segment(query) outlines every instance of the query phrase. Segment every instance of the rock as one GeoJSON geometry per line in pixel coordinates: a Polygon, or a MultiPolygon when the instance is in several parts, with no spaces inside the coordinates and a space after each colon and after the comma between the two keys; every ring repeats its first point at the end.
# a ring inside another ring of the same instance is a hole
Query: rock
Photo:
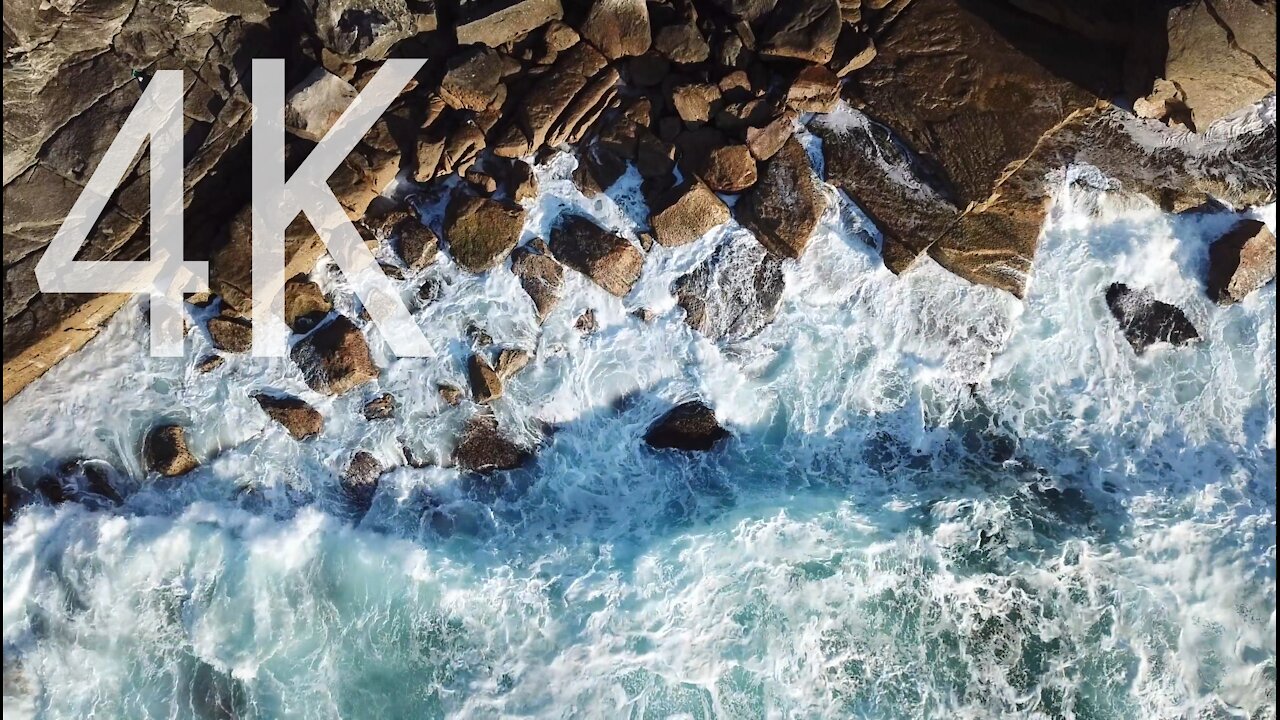
{"type": "Polygon", "coordinates": [[[276,396],[265,394],[254,394],[254,398],[265,413],[272,419],[280,424],[297,440],[304,440],[317,435],[323,431],[324,423],[323,417],[319,411],[301,399],[290,396],[276,396]]]}
{"type": "Polygon", "coordinates": [[[225,360],[221,355],[208,355],[201,359],[197,364],[195,369],[198,373],[203,374],[211,372],[224,364],[225,360]]]}
{"type": "Polygon", "coordinates": [[[473,166],[464,172],[464,179],[478,192],[484,195],[492,195],[497,189],[497,180],[489,174],[484,172],[473,166]]]}
{"type": "Polygon", "coordinates": [[[714,228],[730,220],[730,212],[722,200],[704,183],[694,179],[687,180],[667,193],[654,203],[650,219],[656,241],[665,247],[678,247],[697,240],[714,228]]]}
{"type": "Polygon", "coordinates": [[[700,401],[690,401],[681,404],[669,411],[656,421],[647,431],[644,440],[651,447],[663,449],[676,449],[686,451],[707,451],[712,449],[718,441],[729,436],[729,432],[719,425],[712,409],[700,401]]]}
{"type": "Polygon", "coordinates": [[[712,0],[712,3],[730,15],[749,22],[754,22],[763,18],[771,12],[778,3],[778,0],[712,0]]]}
{"type": "Polygon", "coordinates": [[[674,158],[675,150],[673,145],[660,139],[649,131],[638,133],[635,165],[641,177],[647,180],[670,177],[675,165],[674,158]]]}
{"type": "Polygon", "coordinates": [[[513,254],[512,271],[519,279],[522,287],[532,300],[539,322],[542,323],[559,302],[563,287],[563,267],[554,258],[520,247],[513,254]]]}
{"type": "Polygon", "coordinates": [[[341,479],[341,487],[359,514],[364,515],[370,508],[377,491],[380,477],[384,471],[382,464],[369,452],[361,450],[353,455],[341,479]]]}
{"type": "Polygon", "coordinates": [[[374,364],[366,341],[362,333],[347,317],[340,315],[333,320],[317,329],[294,346],[291,352],[292,361],[299,367],[308,386],[318,392],[335,395],[340,395],[364,383],[377,378],[379,369],[374,364]]]}
{"type": "Polygon", "coordinates": [[[16,511],[32,501],[31,494],[27,488],[23,485],[16,469],[9,469],[4,471],[3,480],[3,524],[7,525],[14,519],[16,511]]]}
{"type": "Polygon", "coordinates": [[[772,157],[794,133],[794,115],[785,112],[762,127],[749,127],[746,131],[746,137],[747,145],[753,157],[759,161],[765,161],[772,157]]]}
{"type": "Polygon", "coordinates": [[[528,351],[515,348],[505,348],[500,351],[497,360],[495,370],[500,379],[505,382],[529,364],[531,356],[528,351]]]}
{"type": "Polygon", "coordinates": [[[318,66],[310,75],[289,91],[285,100],[285,128],[293,135],[319,143],[359,93],[349,83],[318,66]]]}
{"type": "Polygon", "coordinates": [[[746,145],[731,144],[712,150],[704,162],[700,163],[698,174],[709,187],[717,192],[734,193],[740,192],[755,184],[757,180],[757,168],[755,159],[746,145]]]}
{"type": "Polygon", "coordinates": [[[657,317],[657,313],[650,309],[642,307],[634,310],[631,314],[645,324],[652,324],[657,317]]]}
{"type": "Polygon", "coordinates": [[[450,253],[458,264],[473,273],[485,272],[504,260],[514,248],[518,240],[525,221],[525,212],[522,207],[483,197],[456,195],[449,205],[444,230],[450,253]]]}
{"type": "Polygon", "coordinates": [[[712,116],[721,96],[721,92],[718,87],[709,83],[687,83],[673,87],[671,101],[673,106],[680,117],[686,124],[708,122],[712,116]]]}
{"type": "Polygon", "coordinates": [[[1209,272],[1207,285],[1209,296],[1220,304],[1226,305],[1241,301],[1248,295],[1274,281],[1276,272],[1276,237],[1260,220],[1241,220],[1229,231],[1212,244],[1209,251],[1209,272]]]}
{"type": "Polygon", "coordinates": [[[1121,283],[1112,283],[1106,293],[1106,303],[1112,314],[1118,321],[1126,339],[1137,354],[1141,355],[1152,345],[1163,342],[1179,347],[1200,339],[1199,333],[1178,307],[1157,300],[1148,290],[1131,288],[1121,283]]]}
{"type": "Polygon", "coordinates": [[[645,0],[594,0],[582,25],[578,28],[582,37],[593,45],[609,60],[616,60],[625,56],[636,56],[644,54],[650,48],[651,34],[648,8],[645,0]]]}
{"type": "Polygon", "coordinates": [[[870,35],[853,25],[846,24],[842,29],[836,43],[831,61],[826,65],[834,71],[837,77],[842,78],[868,65],[876,57],[876,47],[870,35]]]}
{"type": "Polygon", "coordinates": [[[478,403],[485,404],[500,397],[503,392],[503,384],[500,376],[481,355],[472,354],[468,362],[468,376],[472,390],[472,397],[478,403]]]}
{"type": "Polygon", "coordinates": [[[775,318],[785,285],[781,260],[765,251],[758,243],[748,238],[729,240],[719,247],[710,257],[691,272],[677,279],[672,286],[672,293],[686,313],[686,324],[710,339],[738,342],[756,335],[775,318]]]}
{"type": "Polygon", "coordinates": [[[144,439],[143,448],[144,459],[147,468],[166,477],[174,477],[186,474],[197,467],[199,463],[187,447],[184,428],[176,425],[162,425],[151,429],[144,439]]]}
{"type": "Polygon", "coordinates": [[[304,333],[313,328],[332,311],[332,304],[317,285],[305,276],[300,274],[287,281],[284,288],[284,306],[285,322],[295,333],[304,333]]]}
{"type": "MultiPolygon", "coordinates": [[[[364,60],[382,60],[393,45],[420,32],[419,20],[408,9],[404,0],[303,0],[299,13],[326,49],[348,64],[364,60]]],[[[429,29],[435,29],[435,17],[433,9],[430,14],[421,16],[429,21],[429,29]]]]}
{"type": "Polygon", "coordinates": [[[835,44],[841,28],[841,12],[837,0],[790,0],[779,3],[768,19],[759,52],[766,56],[798,59],[823,65],[831,60],[835,44]]]}
{"type": "Polygon", "coordinates": [[[589,219],[578,215],[567,215],[552,229],[550,247],[555,257],[565,265],[587,276],[608,292],[619,297],[626,295],[639,278],[644,263],[644,255],[625,238],[602,228],[589,219]]]}
{"type": "Polygon", "coordinates": [[[482,44],[495,48],[520,37],[554,20],[559,20],[564,16],[560,0],[459,0],[456,7],[456,37],[459,45],[482,44]]]}
{"type": "Polygon", "coordinates": [[[465,427],[459,442],[453,453],[454,462],[463,470],[481,473],[515,469],[523,466],[531,460],[533,455],[529,449],[517,443],[502,433],[496,418],[487,413],[481,413],[471,418],[465,427]]]}
{"type": "Polygon", "coordinates": [[[1185,94],[1176,84],[1164,79],[1157,79],[1150,94],[1134,102],[1134,111],[1137,117],[1165,121],[1172,125],[1176,125],[1189,129],[1194,127],[1190,109],[1185,105],[1185,94]]]}
{"type": "Polygon", "coordinates": [[[431,229],[420,222],[416,216],[411,216],[398,223],[393,231],[397,239],[397,251],[402,262],[412,271],[417,272],[435,263],[439,248],[439,240],[431,229]]]}
{"type": "Polygon", "coordinates": [[[1276,2],[1254,2],[1246,0],[1196,0],[1170,10],[1168,16],[1167,51],[1164,76],[1185,94],[1185,106],[1189,110],[1194,129],[1203,130],[1217,120],[1243,107],[1253,104],[1276,89],[1276,2]]]}
{"type": "Polygon", "coordinates": [[[888,129],[855,111],[831,116],[818,116],[809,127],[822,140],[826,181],[847,193],[875,224],[882,237],[881,254],[886,266],[896,274],[903,272],[914,263],[957,217],[958,209],[944,196],[919,164],[892,135],[888,129]]]}
{"type": "Polygon", "coordinates": [[[458,406],[461,402],[463,395],[462,390],[450,384],[439,384],[437,387],[439,395],[444,402],[450,406],[458,406]]]}
{"type": "Polygon", "coordinates": [[[793,136],[786,141],[780,150],[765,163],[759,181],[744,194],[734,209],[740,224],[754,233],[762,245],[773,254],[786,258],[799,258],[803,253],[825,207],[825,199],[818,185],[805,150],[793,136]]]}
{"type": "Polygon", "coordinates": [[[491,345],[493,341],[492,337],[480,326],[473,322],[468,324],[465,330],[466,335],[475,347],[485,347],[491,345]]]}
{"type": "Polygon", "coordinates": [[[788,108],[800,113],[809,112],[830,112],[835,108],[839,100],[839,80],[834,72],[822,65],[810,65],[803,68],[797,75],[788,90],[786,104],[788,108]]]}
{"type": "Polygon", "coordinates": [[[522,160],[514,159],[511,163],[503,179],[507,194],[514,202],[521,203],[526,200],[534,199],[538,192],[538,183],[532,167],[522,160]]]}
{"type": "Polygon", "coordinates": [[[208,320],[207,327],[213,347],[223,351],[240,353],[249,352],[252,348],[252,325],[248,319],[231,315],[219,315],[208,320]]]}
{"type": "Polygon", "coordinates": [[[545,145],[554,146],[578,141],[615,95],[619,76],[617,70],[609,66],[606,58],[586,43],[579,43],[560,55],[549,71],[535,82],[515,110],[515,121],[498,140],[500,147],[495,147],[495,153],[505,157],[519,157],[545,145]]]}
{"type": "Polygon", "coordinates": [[[651,52],[639,56],[630,58],[626,64],[628,79],[633,86],[644,88],[656,86],[669,76],[670,70],[670,63],[666,58],[655,52],[651,52]]]}
{"type": "Polygon", "coordinates": [[[653,49],[673,62],[687,64],[703,62],[710,57],[710,47],[697,26],[698,14],[690,0],[677,0],[670,5],[654,5],[651,10],[653,25],[657,28],[653,35],[653,49]]]}
{"type": "Polygon", "coordinates": [[[575,322],[575,329],[584,335],[590,335],[596,333],[599,327],[594,310],[588,308],[579,316],[575,322]]]}
{"type": "Polygon", "coordinates": [[[483,46],[474,46],[449,60],[449,68],[441,82],[439,90],[440,96],[448,106],[456,109],[480,112],[490,108],[500,107],[506,98],[506,88],[502,81],[506,63],[502,55],[491,48],[483,46]]]}
{"type": "Polygon", "coordinates": [[[364,406],[362,411],[366,420],[371,420],[389,419],[394,417],[397,406],[396,398],[389,393],[382,393],[382,394],[368,401],[364,406]]]}

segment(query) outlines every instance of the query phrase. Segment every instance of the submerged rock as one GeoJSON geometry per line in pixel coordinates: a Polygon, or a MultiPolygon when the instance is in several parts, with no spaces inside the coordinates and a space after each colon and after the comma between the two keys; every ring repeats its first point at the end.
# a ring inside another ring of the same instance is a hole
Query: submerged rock
{"type": "Polygon", "coordinates": [[[776,317],[785,285],[782,261],[764,250],[759,243],[743,238],[724,243],[705,261],[691,272],[677,279],[672,286],[672,293],[686,313],[686,324],[711,339],[737,342],[755,336],[776,317]]]}
{"type": "Polygon", "coordinates": [[[328,394],[339,395],[378,377],[378,369],[374,363],[366,340],[361,332],[349,318],[340,315],[332,321],[316,330],[294,346],[291,355],[292,360],[301,370],[308,385],[315,391],[328,394]]]}
{"type": "Polygon", "coordinates": [[[437,390],[440,397],[447,405],[454,407],[458,406],[461,402],[463,395],[463,391],[454,385],[441,383],[437,385],[437,390]]]}
{"type": "Polygon", "coordinates": [[[366,420],[373,420],[388,419],[393,418],[398,405],[394,396],[389,393],[384,393],[366,402],[362,411],[366,420]]]}
{"type": "Polygon", "coordinates": [[[257,394],[253,397],[266,414],[281,425],[297,440],[304,440],[322,433],[324,425],[323,415],[311,405],[296,397],[264,394],[257,394]]]}
{"type": "Polygon", "coordinates": [[[1200,339],[1200,335],[1180,308],[1158,300],[1147,290],[1133,289],[1123,283],[1113,283],[1106,292],[1106,302],[1112,314],[1117,320],[1127,340],[1135,352],[1141,356],[1151,345],[1162,342],[1177,346],[1182,346],[1200,339]]]}
{"type": "Polygon", "coordinates": [[[533,456],[533,452],[528,448],[518,443],[501,432],[496,418],[486,412],[478,414],[470,419],[464,429],[459,442],[453,453],[454,462],[461,468],[468,471],[484,473],[518,468],[526,464],[533,456]]]}
{"type": "Polygon", "coordinates": [[[712,449],[717,442],[730,435],[717,421],[714,410],[700,401],[695,400],[683,403],[670,410],[649,427],[644,439],[653,448],[674,449],[689,451],[706,451],[712,449]]]}
{"type": "Polygon", "coordinates": [[[144,438],[143,449],[144,460],[147,468],[167,477],[173,477],[185,474],[196,468],[199,463],[187,447],[184,428],[176,425],[163,425],[151,429],[144,438]]]}
{"type": "Polygon", "coordinates": [[[543,322],[559,302],[563,287],[564,277],[563,268],[560,263],[550,256],[536,252],[526,246],[517,249],[513,254],[512,271],[519,279],[522,287],[532,300],[539,323],[543,322]]]}
{"type": "Polygon", "coordinates": [[[1241,301],[1248,295],[1273,281],[1276,273],[1276,238],[1263,222],[1255,220],[1243,220],[1211,245],[1209,253],[1209,275],[1207,284],[1210,297],[1220,304],[1230,304],[1241,301]]]}

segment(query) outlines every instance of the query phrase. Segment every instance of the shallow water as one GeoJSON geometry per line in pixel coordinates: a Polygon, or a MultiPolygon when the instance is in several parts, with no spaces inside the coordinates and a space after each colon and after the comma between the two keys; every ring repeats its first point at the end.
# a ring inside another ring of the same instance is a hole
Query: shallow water
{"type": "MultiPolygon", "coordinates": [[[[393,359],[373,328],[367,332],[383,374],[375,385],[336,399],[311,393],[289,361],[230,356],[222,368],[200,376],[193,365],[211,349],[201,329],[191,331],[186,360],[148,358],[144,307],[128,305],[96,340],[4,406],[4,467],[38,468],[81,456],[109,460],[128,499],[119,507],[94,502],[28,508],[4,533],[5,712],[50,717],[989,718],[1274,717],[1276,656],[1276,336],[1274,283],[1232,308],[1211,304],[1203,289],[1208,244],[1239,215],[1168,216],[1144,201],[1101,195],[1083,182],[1066,182],[1055,196],[1026,302],[960,280],[928,261],[896,278],[877,259],[874,229],[838,191],[804,260],[790,265],[779,317],[756,338],[724,348],[687,329],[668,286],[725,242],[755,242],[732,223],[685,248],[652,250],[639,286],[621,301],[569,271],[566,297],[539,331],[530,302],[508,270],[470,277],[446,258],[402,284],[409,300],[427,275],[442,285],[442,298],[414,313],[439,355],[423,359],[393,359]],[[526,347],[537,356],[495,405],[504,427],[532,441],[553,427],[530,468],[488,478],[465,477],[449,467],[407,468],[401,446],[439,460],[475,406],[447,407],[437,397],[437,381],[465,386],[466,326],[474,321],[500,345],[526,347]],[[1145,287],[1185,310],[1205,341],[1135,357],[1108,314],[1102,295],[1112,281],[1145,287]],[[675,401],[703,396],[735,436],[714,454],[651,452],[640,440],[647,425],[675,401]],[[142,433],[161,418],[186,422],[201,468],[178,480],[146,480],[136,457],[142,433]],[[296,393],[325,413],[325,433],[301,444],[262,415],[251,395],[266,388],[296,393]],[[353,449],[368,449],[390,466],[369,514],[355,519],[336,486],[353,449]],[[385,390],[400,400],[396,419],[369,423],[360,415],[365,399],[385,390]],[[594,308],[601,332],[583,338],[572,326],[583,309],[594,308]],[[629,314],[642,306],[660,313],[651,325],[629,314]]],[[[562,155],[543,168],[525,235],[542,235],[567,207],[630,234],[644,214],[634,170],[605,197],[585,200],[568,181],[573,161],[562,155]]],[[[322,266],[315,275],[350,315],[359,307],[338,274],[322,266]]],[[[1251,212],[1275,228],[1275,205],[1251,212]]]]}

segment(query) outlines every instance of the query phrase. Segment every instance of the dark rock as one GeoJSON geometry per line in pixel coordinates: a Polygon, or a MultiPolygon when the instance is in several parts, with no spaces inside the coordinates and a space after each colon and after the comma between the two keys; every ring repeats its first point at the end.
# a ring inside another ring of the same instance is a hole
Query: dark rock
{"type": "Polygon", "coordinates": [[[835,44],[841,28],[841,12],[837,0],[789,0],[779,3],[768,19],[760,47],[761,55],[797,59],[819,64],[824,64],[831,60],[835,44]]]}
{"type": "Polygon", "coordinates": [[[853,25],[846,24],[842,29],[836,43],[831,61],[826,65],[834,71],[837,77],[842,78],[868,65],[876,57],[876,47],[871,35],[853,25]]]}
{"type": "Polygon", "coordinates": [[[456,109],[480,112],[487,109],[500,107],[506,98],[506,88],[502,82],[507,61],[496,51],[484,46],[473,46],[450,58],[449,68],[441,82],[439,90],[440,96],[448,106],[456,109]]]}
{"type": "Polygon", "coordinates": [[[371,420],[389,419],[394,417],[397,407],[397,403],[395,397],[389,393],[384,393],[366,402],[363,408],[363,414],[366,420],[371,420]]]}
{"type": "Polygon", "coordinates": [[[146,435],[143,445],[143,452],[146,468],[167,477],[174,477],[186,474],[197,467],[199,463],[187,447],[184,428],[176,425],[163,425],[152,428],[146,435]]]}
{"type": "Polygon", "coordinates": [[[221,351],[240,353],[249,352],[252,348],[252,325],[248,319],[231,315],[220,315],[210,319],[207,324],[208,330],[213,346],[221,351]]]}
{"type": "Polygon", "coordinates": [[[538,190],[538,183],[532,167],[522,160],[513,159],[503,177],[503,184],[509,197],[515,202],[519,203],[536,197],[538,190]]]}
{"type": "Polygon", "coordinates": [[[1241,220],[1229,231],[1211,245],[1209,252],[1209,272],[1207,285],[1209,296],[1220,304],[1226,305],[1241,301],[1251,293],[1267,285],[1275,279],[1276,267],[1276,240],[1274,234],[1259,220],[1241,220]]]}
{"type": "Polygon", "coordinates": [[[730,212],[722,200],[704,183],[694,179],[687,180],[654,203],[650,221],[655,240],[665,247],[678,247],[694,241],[730,219],[730,212]]]}
{"type": "Polygon", "coordinates": [[[691,0],[677,0],[670,5],[655,5],[651,8],[653,25],[657,28],[653,35],[653,48],[673,62],[687,64],[703,62],[710,56],[710,47],[705,38],[697,27],[698,14],[691,0]]]}
{"type": "Polygon", "coordinates": [[[672,286],[672,293],[686,313],[686,324],[711,339],[738,342],[752,337],[774,320],[785,286],[782,261],[765,251],[757,242],[744,238],[729,241],[722,245],[705,261],[691,272],[677,279],[672,286]]]}
{"type": "Polygon", "coordinates": [[[560,0],[459,0],[456,11],[457,24],[455,30],[458,43],[464,45],[479,43],[495,48],[516,39],[552,21],[563,18],[563,11],[560,0]]]}
{"type": "Polygon", "coordinates": [[[778,3],[778,0],[712,0],[712,3],[730,15],[749,22],[754,22],[763,18],[771,12],[778,3]]]}
{"type": "Polygon", "coordinates": [[[372,359],[368,345],[362,333],[347,317],[340,315],[296,344],[291,351],[291,358],[300,369],[307,384],[315,391],[328,394],[339,395],[378,377],[378,369],[372,359]]]}
{"type": "MultiPolygon", "coordinates": [[[[345,62],[352,63],[363,60],[382,60],[394,44],[420,32],[418,18],[411,13],[403,0],[303,0],[299,14],[310,23],[315,34],[325,48],[345,62]]],[[[430,30],[435,28],[434,13],[422,16],[429,21],[430,30]]]]}
{"type": "Polygon", "coordinates": [[[582,25],[578,28],[582,37],[593,45],[608,59],[615,60],[625,56],[636,56],[644,54],[650,48],[651,36],[649,13],[645,0],[594,0],[582,25]]]}
{"type": "Polygon", "coordinates": [[[491,345],[493,341],[492,337],[480,326],[473,322],[468,324],[465,330],[466,335],[475,347],[485,347],[491,345]]]}
{"type": "Polygon", "coordinates": [[[793,136],[786,141],[780,150],[769,160],[763,163],[763,170],[757,183],[746,192],[735,207],[735,214],[742,225],[753,232],[762,245],[773,254],[786,258],[799,258],[807,246],[825,206],[825,199],[819,187],[805,150],[793,136]]]}
{"type": "Polygon", "coordinates": [[[544,321],[559,301],[563,286],[563,267],[552,257],[534,252],[525,248],[519,248],[513,254],[512,271],[519,279],[522,287],[534,303],[536,313],[540,323],[544,321]]]}
{"type": "Polygon", "coordinates": [[[587,309],[579,316],[575,322],[575,329],[584,335],[591,335],[598,331],[598,323],[595,313],[593,309],[587,309]]]}
{"type": "Polygon", "coordinates": [[[631,84],[638,87],[652,87],[658,85],[670,74],[670,63],[666,58],[653,52],[631,58],[627,62],[627,73],[631,84]]]}
{"type": "Polygon", "coordinates": [[[1126,339],[1137,354],[1142,354],[1152,345],[1163,341],[1177,347],[1199,340],[1200,335],[1182,311],[1175,306],[1158,300],[1147,290],[1131,288],[1121,283],[1112,283],[1106,293],[1106,303],[1112,314],[1118,321],[1126,339]]]}
{"type": "Polygon", "coordinates": [[[254,398],[265,413],[285,428],[296,440],[304,440],[317,435],[323,431],[324,423],[323,416],[312,406],[299,398],[288,396],[279,396],[264,394],[255,394],[254,398]]]}
{"type": "Polygon", "coordinates": [[[284,311],[286,324],[296,333],[304,333],[313,328],[332,311],[332,304],[325,296],[318,285],[310,280],[304,275],[297,275],[286,282],[284,289],[284,311]]]}
{"type": "Polygon", "coordinates": [[[457,195],[449,205],[444,230],[450,253],[459,265],[474,273],[484,272],[498,264],[508,256],[518,241],[525,219],[525,210],[521,207],[482,197],[457,195]]]}
{"type": "Polygon", "coordinates": [[[675,86],[672,90],[671,99],[672,105],[680,117],[686,124],[708,122],[718,107],[722,92],[718,87],[709,83],[686,83],[675,86]]]}
{"type": "Polygon", "coordinates": [[[341,479],[341,488],[358,512],[362,515],[369,510],[378,488],[380,476],[385,472],[382,464],[369,452],[361,450],[353,455],[341,479]]]}
{"type": "Polygon", "coordinates": [[[501,432],[496,418],[487,413],[481,413],[470,419],[464,429],[459,442],[453,453],[454,462],[461,468],[468,471],[482,473],[515,469],[526,465],[533,457],[531,450],[519,444],[501,432]]]}
{"type": "Polygon", "coordinates": [[[550,247],[555,257],[565,265],[589,277],[598,285],[617,297],[625,296],[640,277],[645,255],[625,238],[602,228],[589,219],[578,215],[567,215],[552,229],[550,247]]]}
{"type": "Polygon", "coordinates": [[[439,248],[439,240],[433,231],[414,216],[406,218],[396,225],[394,232],[397,239],[396,248],[402,262],[412,271],[419,271],[435,262],[439,248]]]}
{"type": "Polygon", "coordinates": [[[12,521],[17,511],[31,501],[31,495],[29,491],[22,483],[17,471],[13,469],[4,471],[3,480],[3,522],[6,526],[12,521]]]}
{"type": "Polygon", "coordinates": [[[650,426],[643,440],[653,448],[674,449],[689,451],[707,451],[712,449],[718,441],[729,436],[729,432],[719,425],[716,419],[714,410],[700,401],[690,401],[681,404],[669,411],[650,426]]]}
{"type": "Polygon", "coordinates": [[[204,374],[212,371],[224,364],[225,360],[221,355],[208,355],[203,358],[197,363],[195,368],[198,373],[204,374]]]}
{"type": "Polygon", "coordinates": [[[468,376],[472,391],[473,399],[478,403],[485,404],[500,397],[503,392],[502,379],[482,355],[472,354],[468,362],[468,376]]]}
{"type": "Polygon", "coordinates": [[[485,195],[492,195],[497,189],[497,180],[489,174],[480,170],[474,166],[465,171],[464,178],[475,190],[485,195]]]}
{"type": "Polygon", "coordinates": [[[448,384],[439,384],[437,387],[439,395],[444,402],[450,406],[456,407],[460,404],[463,397],[463,391],[455,386],[448,384]]]}

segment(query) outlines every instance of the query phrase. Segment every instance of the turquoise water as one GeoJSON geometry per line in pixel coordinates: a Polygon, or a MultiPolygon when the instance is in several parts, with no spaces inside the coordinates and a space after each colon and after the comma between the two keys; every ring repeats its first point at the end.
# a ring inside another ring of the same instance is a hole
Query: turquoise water
{"type": "MultiPolygon", "coordinates": [[[[383,373],[376,389],[399,397],[396,419],[372,424],[359,414],[367,393],[332,399],[309,392],[289,362],[235,357],[208,376],[193,371],[209,342],[195,330],[186,360],[149,359],[143,308],[129,305],[95,341],[5,406],[4,466],[30,468],[82,456],[110,461],[126,502],[30,507],[4,532],[5,711],[33,717],[566,718],[1275,717],[1275,285],[1225,309],[1203,295],[1207,243],[1234,221],[1234,214],[1174,218],[1141,201],[1101,195],[1080,182],[1064,182],[1049,219],[1026,302],[961,281],[928,262],[899,278],[886,272],[872,247],[876,234],[848,200],[829,188],[832,205],[803,261],[790,267],[780,317],[757,338],[722,348],[689,331],[666,288],[724,242],[755,242],[732,224],[685,248],[652,251],[638,288],[622,302],[573,275],[566,298],[539,332],[529,301],[508,271],[469,277],[445,259],[425,271],[446,289],[440,301],[415,313],[439,356],[395,360],[372,329],[369,336],[383,373]],[[485,479],[443,467],[407,468],[400,447],[439,457],[474,407],[447,408],[436,397],[436,382],[463,383],[468,323],[536,354],[495,408],[504,426],[531,439],[552,428],[530,468],[485,479]],[[1114,280],[1142,286],[1184,309],[1206,340],[1135,357],[1106,312],[1103,291],[1114,280]],[[654,453],[640,441],[646,426],[675,401],[704,396],[735,436],[713,454],[654,453]],[[179,480],[145,480],[135,452],[143,432],[160,418],[188,422],[201,469],[179,480]],[[262,416],[251,396],[265,387],[299,394],[326,414],[325,434],[301,444],[262,416]],[[356,519],[337,490],[337,476],[357,447],[391,464],[369,514],[356,519]],[[595,309],[601,332],[582,338],[572,325],[583,309],[595,309]],[[640,306],[659,312],[651,325],[628,314],[640,306]]],[[[544,167],[527,234],[539,234],[568,206],[628,233],[642,215],[634,173],[604,198],[582,199],[567,180],[573,162],[564,156],[544,167]]],[[[321,266],[315,275],[352,315],[356,303],[340,278],[321,266]]],[[[1275,206],[1253,211],[1275,229],[1275,206]]],[[[414,298],[420,275],[403,283],[414,298]]]]}

